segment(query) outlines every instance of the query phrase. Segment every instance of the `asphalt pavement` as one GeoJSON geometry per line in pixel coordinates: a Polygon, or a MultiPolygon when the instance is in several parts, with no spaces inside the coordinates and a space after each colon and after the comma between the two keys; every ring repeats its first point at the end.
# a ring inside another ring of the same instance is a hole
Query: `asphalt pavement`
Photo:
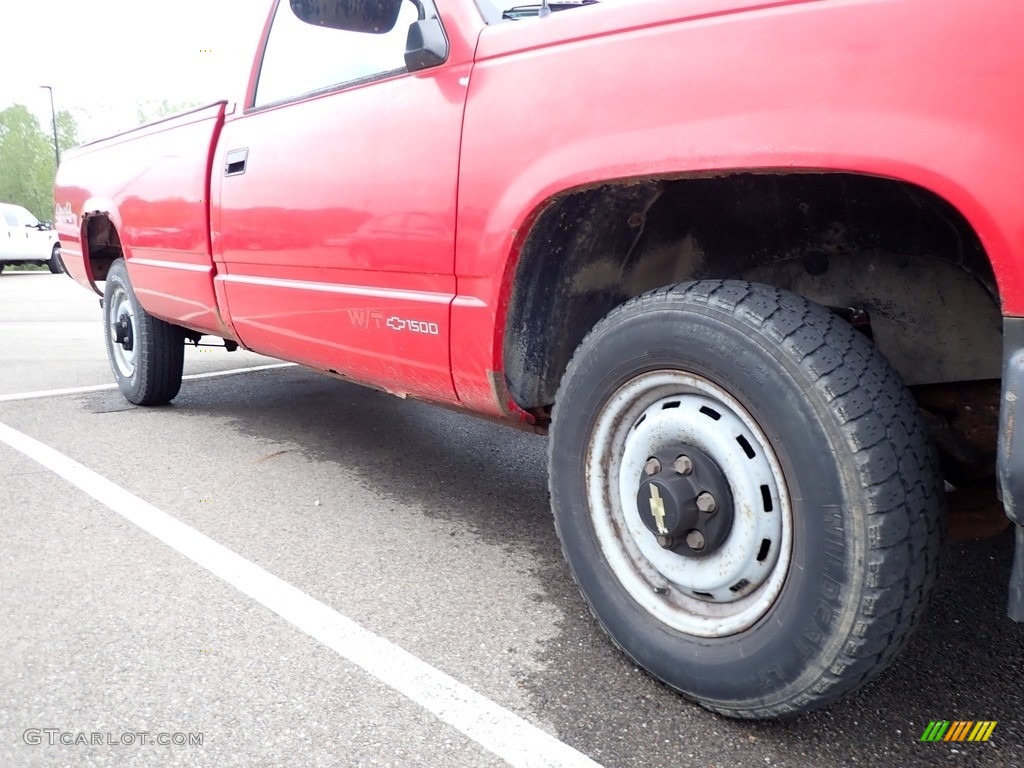
{"type": "Polygon", "coordinates": [[[1004,618],[1005,585],[1013,551],[1009,536],[951,544],[945,549],[939,595],[910,645],[877,680],[825,711],[782,722],[737,723],[706,712],[643,675],[607,642],[583,605],[562,558],[547,505],[545,439],[332,379],[243,351],[189,349],[185,373],[242,372],[187,380],[172,405],[147,410],[126,403],[110,384],[97,299],[62,275],[4,272],[0,277],[0,423],[19,435],[0,449],[0,766],[402,766],[597,765],[638,766],[1024,766],[1024,628],[1004,618]],[[997,720],[987,743],[919,742],[930,720],[997,720]],[[11,396],[65,389],[73,392],[20,399],[11,396]]]}

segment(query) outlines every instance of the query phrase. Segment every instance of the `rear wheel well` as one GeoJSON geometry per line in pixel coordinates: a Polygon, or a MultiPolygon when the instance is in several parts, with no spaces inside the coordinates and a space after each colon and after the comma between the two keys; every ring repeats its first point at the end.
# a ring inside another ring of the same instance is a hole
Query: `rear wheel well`
{"type": "Polygon", "coordinates": [[[123,257],[123,250],[118,232],[113,222],[108,215],[101,213],[86,216],[84,223],[85,235],[85,253],[90,263],[93,282],[105,280],[111,264],[117,259],[123,257]]]}
{"type": "Polygon", "coordinates": [[[524,410],[545,411],[552,405],[569,359],[588,331],[615,306],[654,287],[695,279],[740,278],[788,289],[826,306],[859,308],[867,311],[876,343],[909,385],[999,377],[1001,361],[1001,317],[995,277],[978,236],[959,212],[934,193],[903,181],[845,173],[737,173],[701,178],[633,180],[575,190],[551,200],[538,215],[520,253],[504,338],[505,377],[511,396],[524,410]]]}

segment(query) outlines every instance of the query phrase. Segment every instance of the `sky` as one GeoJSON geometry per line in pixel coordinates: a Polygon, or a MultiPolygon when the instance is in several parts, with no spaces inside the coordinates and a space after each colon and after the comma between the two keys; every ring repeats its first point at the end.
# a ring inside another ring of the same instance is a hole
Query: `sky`
{"type": "MultiPolygon", "coordinates": [[[[219,99],[242,100],[261,32],[274,0],[0,0],[0,110],[19,102],[36,114],[44,131],[49,129],[51,116],[49,94],[41,85],[52,85],[56,108],[73,111],[82,143],[137,126],[139,104],[208,103],[219,99]]],[[[492,0],[500,9],[540,0],[492,0]]]]}
{"type": "Polygon", "coordinates": [[[79,122],[79,137],[83,142],[136,126],[139,103],[198,102],[241,98],[271,0],[3,0],[3,42],[0,46],[0,110],[14,103],[24,104],[38,116],[44,128],[50,127],[49,93],[39,85],[52,85],[56,109],[70,108],[79,122]]]}

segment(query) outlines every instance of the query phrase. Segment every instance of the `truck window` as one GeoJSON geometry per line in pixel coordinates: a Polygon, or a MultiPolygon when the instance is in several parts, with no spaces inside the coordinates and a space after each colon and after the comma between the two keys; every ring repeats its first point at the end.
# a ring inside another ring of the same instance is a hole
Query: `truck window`
{"type": "Polygon", "coordinates": [[[19,226],[18,220],[14,212],[10,209],[4,208],[2,211],[4,220],[7,226],[11,227],[15,227],[19,226]]]}
{"type": "Polygon", "coordinates": [[[404,55],[409,26],[419,17],[416,7],[412,1],[404,2],[396,26],[385,35],[343,31],[307,24],[296,17],[286,0],[278,5],[263,55],[253,106],[258,107],[299,97],[317,91],[396,74],[406,70],[404,55]]]}

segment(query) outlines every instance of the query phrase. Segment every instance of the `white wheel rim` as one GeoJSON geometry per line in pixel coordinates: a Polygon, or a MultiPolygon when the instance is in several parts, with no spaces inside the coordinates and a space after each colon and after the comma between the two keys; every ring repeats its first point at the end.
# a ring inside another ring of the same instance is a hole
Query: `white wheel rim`
{"type": "Polygon", "coordinates": [[[790,563],[792,543],[791,509],[783,473],[768,439],[747,411],[727,392],[704,378],[679,371],[662,370],[644,374],[629,381],[610,398],[597,417],[587,454],[586,485],[590,512],[603,555],[620,584],[636,602],[663,624],[686,634],[703,637],[722,637],[748,629],[767,613],[781,591],[790,563]],[[635,500],[645,461],[658,450],[680,443],[696,446],[709,455],[727,478],[733,499],[734,519],[729,535],[717,551],[697,560],[662,548],[642,520],[635,500]],[[739,440],[740,436],[755,453],[752,458],[739,440]]]}
{"type": "Polygon", "coordinates": [[[138,338],[136,332],[135,317],[127,292],[119,285],[113,292],[107,304],[108,343],[112,359],[119,373],[126,378],[131,378],[135,370],[138,338]],[[116,339],[116,328],[122,314],[127,314],[131,327],[134,347],[130,350],[126,350],[116,339]]]}

